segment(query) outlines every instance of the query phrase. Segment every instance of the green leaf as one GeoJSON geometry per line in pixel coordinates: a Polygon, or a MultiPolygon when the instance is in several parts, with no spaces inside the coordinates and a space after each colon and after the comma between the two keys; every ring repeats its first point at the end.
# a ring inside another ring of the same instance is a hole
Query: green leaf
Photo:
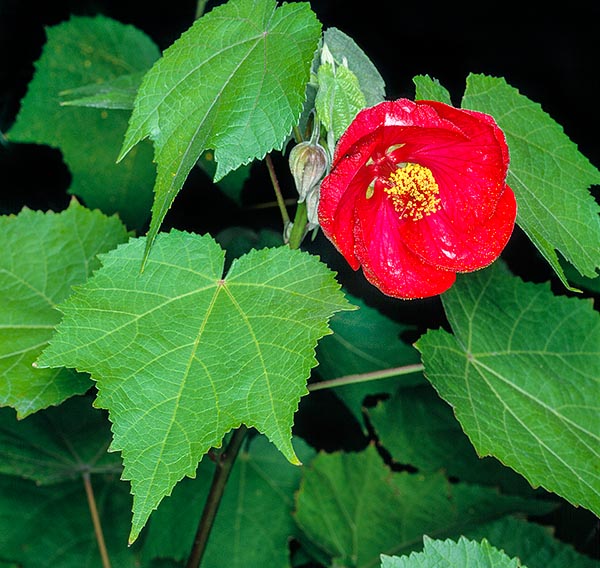
{"type": "MultiPolygon", "coordinates": [[[[240,452],[228,481],[202,563],[203,568],[223,567],[223,551],[228,550],[227,567],[249,568],[269,566],[289,566],[288,540],[297,532],[291,513],[293,508],[293,494],[299,486],[302,469],[289,464],[263,436],[259,436],[251,441],[250,448],[240,452]]],[[[171,557],[183,561],[189,554],[215,467],[211,460],[204,459],[199,466],[196,480],[184,479],[175,488],[172,495],[164,500],[151,518],[143,552],[148,557],[171,557]]],[[[303,461],[309,461],[315,452],[300,440],[296,440],[297,449],[303,461]]]]}
{"type": "MultiPolygon", "coordinates": [[[[18,562],[20,567],[84,568],[96,568],[102,565],[95,536],[83,482],[70,482],[41,487],[28,480],[0,475],[0,553],[3,558],[18,562]]],[[[128,492],[128,485],[113,478],[104,479],[100,476],[92,476],[92,486],[100,517],[108,553],[114,567],[123,568],[135,568],[140,566],[138,554],[133,548],[127,546],[127,525],[131,502],[131,497],[128,492]]]]}
{"type": "Polygon", "coordinates": [[[488,541],[484,539],[480,542],[474,542],[462,537],[456,542],[450,540],[442,541],[424,537],[424,552],[414,553],[401,558],[397,557],[382,556],[381,568],[512,568],[525,567],[516,559],[512,559],[503,552],[490,545],[488,541]]]}
{"type": "Polygon", "coordinates": [[[229,172],[275,149],[281,149],[301,113],[312,59],[320,38],[320,24],[306,3],[287,4],[277,8],[275,0],[231,0],[202,17],[169,48],[146,76],[139,91],[121,153],[120,160],[138,142],[148,137],[153,140],[158,168],[151,225],[148,235],[148,252],[167,212],[190,171],[204,150],[213,149],[217,166],[215,182],[229,172]]]}
{"type": "Polygon", "coordinates": [[[46,144],[60,149],[72,175],[72,182],[69,192],[83,199],[89,208],[99,208],[107,214],[117,212],[128,226],[138,229],[144,226],[149,216],[152,196],[151,189],[155,174],[150,145],[145,144],[119,165],[114,163],[127,125],[128,113],[121,111],[108,112],[102,109],[68,107],[60,106],[60,92],[92,83],[103,84],[123,75],[145,71],[159,55],[158,49],[142,31],[101,16],[93,18],[73,17],[68,21],[47,29],[48,40],[36,65],[36,70],[15,123],[7,135],[11,141],[46,144]]]}
{"type": "MultiPolygon", "coordinates": [[[[350,302],[360,308],[355,311],[338,313],[331,319],[330,326],[333,334],[322,339],[317,349],[318,373],[321,379],[328,380],[344,376],[380,371],[419,363],[420,357],[416,350],[402,341],[400,335],[411,328],[393,321],[358,298],[346,295],[350,302]]],[[[369,381],[342,386],[334,389],[335,394],[341,398],[361,424],[363,402],[366,396],[386,393],[390,394],[399,389],[425,383],[421,372],[415,372],[411,374],[373,381],[369,381]]]]}
{"type": "Polygon", "coordinates": [[[114,436],[113,449],[122,451],[125,469],[123,478],[132,480],[134,515],[131,540],[135,539],[151,512],[183,476],[193,477],[199,460],[211,447],[220,445],[223,434],[243,423],[264,433],[291,462],[298,463],[291,444],[291,427],[300,397],[307,393],[306,381],[315,363],[314,350],[318,339],[329,332],[327,321],[335,311],[350,308],[331,272],[312,255],[282,247],[255,251],[233,262],[227,277],[223,277],[224,252],[212,238],[174,231],[156,238],[155,252],[141,275],[139,269],[147,239],[134,239],[102,258],[103,267],[60,308],[65,315],[53,340],[39,360],[39,365],[72,367],[90,372],[100,390],[96,405],[109,410],[114,436]]]}
{"type": "Polygon", "coordinates": [[[92,407],[90,398],[74,397],[57,407],[41,411],[23,420],[16,421],[13,410],[0,409],[0,473],[19,476],[32,480],[39,484],[52,484],[74,479],[80,479],[83,471],[93,474],[104,473],[121,474],[121,458],[116,454],[107,452],[111,437],[108,420],[104,413],[92,407]]]}
{"type": "Polygon", "coordinates": [[[61,106],[81,106],[85,107],[126,110],[132,110],[134,107],[134,103],[136,95],[146,71],[138,72],[120,76],[113,79],[102,82],[64,90],[59,94],[61,98],[61,106]]]}
{"type": "MultiPolygon", "coordinates": [[[[249,177],[250,173],[250,165],[242,165],[237,169],[228,173],[216,183],[220,190],[238,205],[242,206],[242,193],[245,183],[249,177]]],[[[196,164],[213,180],[218,165],[214,161],[214,153],[206,150],[196,164]]]]}
{"type": "Polygon", "coordinates": [[[525,283],[513,276],[498,262],[488,269],[462,277],[442,298],[454,336],[442,330],[430,331],[415,345],[422,353],[426,375],[441,396],[453,406],[455,414],[480,456],[492,455],[527,478],[534,487],[540,485],[574,503],[600,514],[600,331],[600,318],[589,301],[554,296],[547,285],[525,283]]]}
{"type": "Polygon", "coordinates": [[[334,138],[338,140],[360,110],[367,106],[357,78],[352,71],[343,65],[334,67],[332,63],[324,63],[319,67],[317,76],[319,86],[316,97],[315,106],[318,118],[328,131],[333,132],[334,138]]]}
{"type": "Polygon", "coordinates": [[[478,540],[484,537],[494,546],[503,550],[511,556],[517,557],[530,568],[598,568],[598,560],[592,559],[576,552],[574,548],[554,538],[552,528],[512,517],[507,517],[470,530],[464,535],[468,538],[478,540]]]}
{"type": "Polygon", "coordinates": [[[127,239],[126,230],[116,217],[109,218],[96,211],[89,211],[73,200],[68,209],[59,214],[36,212],[25,209],[17,216],[0,216],[0,287],[3,291],[2,309],[0,313],[0,406],[13,406],[21,418],[48,406],[59,404],[70,396],[85,392],[91,385],[88,379],[65,369],[37,369],[32,366],[54,332],[54,327],[60,320],[60,313],[54,308],[69,296],[72,286],[84,282],[99,264],[95,255],[109,250],[127,239]]]}
{"type": "Polygon", "coordinates": [[[496,486],[506,493],[526,495],[531,495],[533,491],[529,484],[521,477],[492,458],[479,458],[468,438],[462,430],[449,405],[439,398],[430,386],[399,390],[393,398],[381,402],[374,408],[369,408],[369,418],[382,447],[389,451],[393,460],[398,463],[412,465],[422,472],[444,471],[449,475],[462,481],[488,486],[496,486]]]}
{"type": "Polygon", "coordinates": [[[337,65],[346,65],[351,72],[355,75],[359,83],[366,102],[366,106],[372,106],[384,100],[385,98],[385,83],[378,70],[361,48],[356,44],[352,38],[340,30],[334,27],[330,27],[323,33],[323,40],[337,65]]]}
{"type": "Polygon", "coordinates": [[[419,75],[412,78],[416,88],[415,97],[416,100],[430,100],[442,102],[449,105],[452,104],[449,92],[441,84],[437,79],[429,77],[428,75],[419,75]]]}
{"type": "Polygon", "coordinates": [[[567,286],[567,282],[556,254],[556,249],[584,276],[594,278],[600,265],[600,208],[587,189],[592,184],[600,184],[600,173],[565,135],[561,127],[541,109],[540,105],[531,101],[501,79],[479,75],[469,75],[462,107],[484,112],[493,116],[505,133],[510,151],[510,168],[507,181],[515,193],[518,205],[518,223],[567,286]]]}
{"type": "Polygon", "coordinates": [[[460,483],[450,484],[442,474],[414,475],[406,472],[393,473],[386,467],[373,446],[369,446],[366,451],[355,454],[345,453],[319,454],[306,469],[297,499],[296,520],[307,538],[316,546],[332,557],[335,566],[362,567],[375,566],[380,554],[404,554],[419,548],[424,534],[434,534],[441,537],[459,536],[467,528],[517,511],[536,513],[549,510],[547,504],[541,501],[501,495],[492,489],[460,483]]]}

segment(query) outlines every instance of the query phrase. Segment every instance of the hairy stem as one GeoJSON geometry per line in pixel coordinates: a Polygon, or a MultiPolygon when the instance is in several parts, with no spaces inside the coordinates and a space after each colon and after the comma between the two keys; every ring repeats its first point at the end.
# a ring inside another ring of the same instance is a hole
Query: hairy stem
{"type": "Polygon", "coordinates": [[[199,19],[204,13],[208,0],[197,0],[196,9],[195,19],[199,19]]]}
{"type": "Polygon", "coordinates": [[[289,238],[289,247],[292,249],[299,249],[306,233],[307,215],[306,202],[298,203],[298,204],[291,232],[289,238]]]}
{"type": "Polygon", "coordinates": [[[101,524],[97,508],[93,489],[89,472],[83,472],[83,480],[91,516],[103,568],[111,568],[111,565],[105,543],[101,524]]]}
{"type": "Polygon", "coordinates": [[[243,425],[235,430],[225,450],[221,453],[217,462],[211,485],[197,530],[191,552],[185,568],[198,568],[203,557],[211,530],[223,495],[227,480],[231,471],[240,448],[243,442],[247,432],[247,427],[243,425]]]}
{"type": "Polygon", "coordinates": [[[348,375],[333,379],[319,382],[308,385],[308,390],[311,391],[326,389],[352,384],[377,380],[420,372],[425,368],[422,364],[415,364],[398,367],[385,369],[377,371],[359,374],[348,375]]]}
{"type": "Polygon", "coordinates": [[[265,160],[270,177],[276,197],[277,203],[279,207],[281,214],[283,223],[285,228],[289,224],[290,220],[286,207],[285,203],[276,174],[273,162],[270,154],[266,154],[265,160]]]}

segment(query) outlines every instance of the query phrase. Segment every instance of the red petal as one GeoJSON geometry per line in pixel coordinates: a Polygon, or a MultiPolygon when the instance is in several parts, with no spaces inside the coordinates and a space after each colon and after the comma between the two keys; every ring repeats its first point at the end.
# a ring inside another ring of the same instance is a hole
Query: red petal
{"type": "Polygon", "coordinates": [[[513,191],[507,185],[494,213],[484,224],[467,227],[457,225],[442,211],[424,218],[420,221],[403,223],[400,229],[402,237],[408,248],[425,261],[443,269],[458,272],[467,272],[479,269],[488,265],[498,257],[506,245],[513,231],[517,207],[513,191]]]}
{"type": "Polygon", "coordinates": [[[371,199],[361,198],[357,199],[357,216],[354,231],[356,245],[355,252],[367,279],[387,295],[405,299],[420,298],[437,295],[448,289],[455,282],[455,274],[424,262],[405,247],[399,232],[397,214],[386,198],[379,199],[374,195],[371,199]]]}

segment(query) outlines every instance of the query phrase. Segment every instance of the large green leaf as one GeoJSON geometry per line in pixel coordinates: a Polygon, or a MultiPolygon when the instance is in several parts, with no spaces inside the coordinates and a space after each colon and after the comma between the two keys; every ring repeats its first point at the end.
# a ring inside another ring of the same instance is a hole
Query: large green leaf
{"type": "MultiPolygon", "coordinates": [[[[289,464],[265,437],[261,436],[251,440],[250,447],[240,452],[227,483],[226,489],[217,514],[202,564],[203,568],[222,568],[224,561],[224,551],[227,551],[227,566],[231,568],[261,568],[265,566],[289,566],[289,554],[288,541],[297,531],[292,517],[293,494],[299,486],[302,469],[289,464]]],[[[211,460],[204,459],[199,466],[196,479],[184,479],[176,486],[172,495],[164,500],[151,518],[144,546],[144,555],[150,557],[169,557],[181,560],[185,559],[191,550],[196,529],[210,485],[215,466],[211,460]]],[[[305,463],[313,457],[314,451],[300,440],[295,440],[298,453],[305,463]]]]}
{"type": "MultiPolygon", "coordinates": [[[[69,482],[40,487],[31,481],[9,476],[0,475],[0,555],[4,559],[17,561],[20,568],[50,567],[55,568],[97,568],[102,565],[83,482],[69,482]]],[[[138,554],[133,548],[127,546],[128,514],[131,504],[131,497],[128,492],[128,484],[121,482],[115,477],[105,479],[94,476],[91,481],[101,521],[108,554],[115,568],[134,568],[140,566],[138,554]]]]}
{"type": "Polygon", "coordinates": [[[355,454],[348,453],[320,454],[306,467],[300,490],[297,495],[296,519],[305,535],[313,545],[332,557],[334,566],[358,568],[376,566],[381,553],[390,555],[404,554],[420,548],[424,534],[439,537],[459,536],[466,529],[516,511],[536,513],[548,511],[548,503],[518,497],[501,495],[493,489],[461,483],[452,484],[440,473],[426,475],[390,472],[372,445],[366,451],[355,454]]]}
{"type": "Polygon", "coordinates": [[[72,17],[69,21],[47,29],[48,39],[15,123],[8,134],[8,140],[46,144],[60,149],[72,175],[72,183],[69,191],[83,199],[89,208],[99,208],[106,213],[117,212],[130,227],[139,229],[144,226],[149,217],[152,196],[151,189],[155,176],[151,147],[147,144],[142,145],[119,166],[115,162],[127,124],[129,112],[60,106],[60,92],[94,83],[110,82],[119,77],[147,70],[159,55],[158,47],[141,31],[101,16],[93,18],[72,17]]]}
{"type": "Polygon", "coordinates": [[[107,452],[111,438],[109,423],[105,413],[92,407],[90,397],[74,397],[55,408],[47,409],[25,419],[17,421],[11,409],[0,409],[0,473],[20,476],[34,481],[39,484],[51,484],[73,479],[80,479],[84,471],[91,474],[111,473],[120,474],[122,468],[119,454],[107,452]]]}
{"type": "Polygon", "coordinates": [[[465,482],[498,487],[506,493],[525,494],[532,494],[533,490],[523,478],[491,457],[479,458],[468,438],[462,430],[449,405],[439,398],[431,386],[399,390],[391,399],[381,402],[374,408],[369,408],[369,418],[381,445],[388,451],[395,462],[414,466],[421,472],[433,472],[442,470],[451,476],[465,482]]]}
{"type": "Polygon", "coordinates": [[[598,560],[590,558],[579,553],[571,546],[556,539],[553,535],[555,529],[513,517],[508,517],[467,531],[465,537],[478,540],[484,537],[494,546],[503,550],[511,556],[517,557],[530,568],[598,568],[599,564],[598,560]]]}
{"type": "Polygon", "coordinates": [[[594,311],[590,301],[554,296],[547,285],[525,283],[510,274],[502,264],[496,263],[487,269],[461,278],[442,298],[454,335],[442,330],[430,331],[416,343],[422,353],[426,375],[442,397],[452,405],[456,416],[480,455],[492,455],[525,476],[534,487],[540,485],[579,505],[600,514],[600,315],[594,311]]]}
{"type": "Polygon", "coordinates": [[[64,369],[36,369],[32,365],[54,332],[54,327],[61,319],[55,305],[68,297],[72,286],[84,282],[99,264],[95,255],[107,251],[126,240],[127,234],[123,224],[115,217],[108,218],[97,211],[89,211],[73,201],[68,209],[59,214],[36,212],[26,209],[17,216],[0,216],[0,288],[3,292],[0,302],[0,406],[13,406],[21,418],[43,408],[60,403],[70,396],[84,392],[92,385],[87,378],[64,369]]]}
{"type": "Polygon", "coordinates": [[[556,249],[585,276],[593,279],[600,264],[600,208],[588,191],[590,184],[600,184],[600,173],[565,135],[561,127],[542,110],[539,104],[533,102],[506,83],[504,79],[471,74],[468,78],[466,91],[462,103],[463,107],[488,113],[493,116],[506,135],[510,153],[510,168],[507,181],[515,193],[518,205],[518,223],[561,278],[567,284],[556,253],[556,249]]]}
{"type": "Polygon", "coordinates": [[[204,150],[213,149],[217,165],[215,180],[274,149],[280,149],[300,116],[311,64],[320,36],[320,24],[306,3],[293,3],[277,8],[275,0],[231,0],[202,17],[169,48],[146,76],[140,88],[121,153],[121,159],[136,143],[150,136],[155,145],[155,159],[158,165],[152,220],[147,242],[150,247],[168,210],[190,171],[204,150]]]}
{"type": "Polygon", "coordinates": [[[153,255],[141,275],[139,269],[147,239],[134,239],[102,258],[103,267],[60,308],[65,315],[53,340],[39,360],[39,365],[74,367],[91,373],[99,388],[98,405],[109,410],[114,436],[113,449],[122,451],[126,479],[131,479],[134,498],[133,541],[154,509],[184,475],[193,477],[199,460],[212,446],[218,446],[225,433],[243,423],[264,433],[290,461],[298,463],[291,444],[291,427],[300,397],[307,392],[306,381],[315,363],[314,350],[318,339],[329,332],[327,322],[334,312],[350,308],[331,272],[316,257],[284,247],[254,251],[234,261],[226,279],[223,275],[224,252],[212,238],[174,231],[158,237],[153,255]]]}
{"type": "Polygon", "coordinates": [[[424,537],[424,552],[413,552],[409,556],[399,557],[382,556],[381,568],[515,568],[527,568],[521,564],[518,559],[511,559],[504,552],[493,547],[485,539],[480,542],[474,542],[462,537],[456,542],[450,540],[442,541],[424,537]]]}

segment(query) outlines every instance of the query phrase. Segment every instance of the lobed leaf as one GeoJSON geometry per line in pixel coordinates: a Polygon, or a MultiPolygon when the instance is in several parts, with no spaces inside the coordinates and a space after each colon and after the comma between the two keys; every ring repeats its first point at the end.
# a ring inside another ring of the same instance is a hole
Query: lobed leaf
{"type": "Polygon", "coordinates": [[[277,8],[275,0],[232,0],[203,16],[168,49],[145,77],[137,97],[119,160],[138,143],[149,136],[153,140],[158,168],[151,225],[148,235],[148,251],[168,210],[190,171],[204,150],[212,149],[217,166],[214,181],[219,180],[229,172],[275,149],[281,149],[301,113],[311,63],[320,38],[320,24],[306,3],[287,4],[277,8]]]}
{"type": "Polygon", "coordinates": [[[149,217],[152,196],[151,189],[155,174],[150,147],[146,144],[141,146],[120,165],[114,163],[127,125],[128,113],[121,111],[108,112],[104,109],[61,106],[61,92],[94,83],[100,87],[123,76],[145,72],[159,56],[158,48],[142,31],[102,16],[91,18],[74,16],[68,21],[47,29],[48,40],[43,50],[15,123],[7,134],[8,140],[49,145],[60,149],[72,175],[72,181],[69,192],[81,198],[89,208],[98,208],[109,214],[117,212],[128,226],[138,229],[145,225],[149,217]]]}
{"type": "Polygon", "coordinates": [[[70,295],[72,286],[83,283],[99,264],[95,255],[109,250],[126,240],[127,232],[121,222],[115,217],[108,218],[99,212],[86,209],[73,200],[68,209],[58,214],[37,212],[25,209],[18,215],[0,217],[0,284],[3,293],[0,317],[0,406],[11,406],[17,410],[17,415],[22,418],[43,408],[59,404],[69,397],[86,391],[92,385],[86,377],[65,369],[39,369],[32,366],[52,336],[61,316],[55,306],[70,295]]]}
{"type": "Polygon", "coordinates": [[[89,372],[98,384],[98,406],[108,409],[114,435],[113,450],[122,450],[125,478],[131,480],[135,498],[131,540],[135,539],[152,511],[182,477],[194,475],[199,460],[211,447],[220,445],[223,434],[243,423],[264,433],[291,462],[298,463],[291,442],[291,427],[300,397],[307,393],[306,381],[315,363],[314,350],[318,339],[329,332],[327,322],[336,310],[350,309],[331,272],[312,255],[284,248],[256,250],[233,262],[226,279],[223,275],[224,253],[212,238],[174,231],[157,237],[155,252],[141,275],[139,269],[146,245],[146,238],[134,239],[102,258],[103,267],[60,308],[65,315],[53,340],[39,359],[40,366],[66,366],[89,372]]]}
{"type": "Polygon", "coordinates": [[[510,151],[511,162],[507,181],[515,193],[518,204],[517,222],[568,287],[568,282],[560,265],[557,250],[584,276],[595,278],[600,264],[600,208],[588,191],[590,184],[600,184],[600,173],[565,135],[562,128],[536,104],[506,83],[504,79],[470,74],[461,106],[491,114],[505,133],[510,151]]]}
{"type": "Polygon", "coordinates": [[[554,296],[547,285],[525,283],[513,276],[498,262],[488,269],[459,278],[455,286],[441,297],[454,335],[441,330],[430,331],[415,344],[422,354],[426,376],[440,394],[454,409],[455,414],[480,456],[492,455],[527,478],[534,487],[541,486],[560,495],[575,505],[581,505],[599,514],[600,508],[600,318],[589,301],[554,296]]]}

